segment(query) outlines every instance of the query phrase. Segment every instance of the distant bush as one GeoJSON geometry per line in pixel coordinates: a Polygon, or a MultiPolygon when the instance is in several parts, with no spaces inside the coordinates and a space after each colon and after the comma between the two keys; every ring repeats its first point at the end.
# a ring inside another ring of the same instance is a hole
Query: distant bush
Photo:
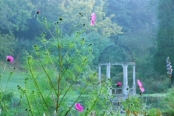
{"type": "Polygon", "coordinates": [[[173,98],[174,94],[174,88],[170,88],[172,89],[169,89],[166,96],[162,102],[161,105],[163,114],[165,115],[163,116],[173,116],[174,114],[174,96],[173,98]]]}
{"type": "Polygon", "coordinates": [[[153,108],[147,111],[147,116],[162,116],[162,114],[160,110],[156,108],[153,108]]]}

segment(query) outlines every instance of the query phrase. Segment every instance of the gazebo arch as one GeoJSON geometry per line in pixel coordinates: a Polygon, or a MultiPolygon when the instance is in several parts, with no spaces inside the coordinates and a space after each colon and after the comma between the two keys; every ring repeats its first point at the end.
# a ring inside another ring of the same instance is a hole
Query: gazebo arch
{"type": "MultiPolygon", "coordinates": [[[[101,68],[102,66],[106,66],[106,78],[109,79],[112,77],[110,75],[111,71],[111,66],[117,65],[121,65],[123,69],[123,83],[122,90],[122,94],[127,96],[131,91],[131,94],[136,94],[136,84],[135,69],[135,62],[118,62],[114,63],[100,63],[98,66],[98,75],[99,81],[100,83],[102,79],[101,76],[101,68]],[[132,87],[129,87],[128,82],[128,67],[129,65],[133,67],[133,83],[132,87]]],[[[112,95],[112,89],[114,88],[109,88],[109,94],[112,95]]],[[[101,82],[100,85],[101,87],[101,82]]]]}

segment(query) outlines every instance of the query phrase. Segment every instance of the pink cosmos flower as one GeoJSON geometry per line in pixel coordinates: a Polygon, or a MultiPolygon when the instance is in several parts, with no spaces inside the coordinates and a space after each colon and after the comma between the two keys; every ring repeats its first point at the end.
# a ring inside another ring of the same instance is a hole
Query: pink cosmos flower
{"type": "Polygon", "coordinates": [[[14,58],[11,56],[6,56],[6,60],[10,62],[11,63],[15,62],[14,61],[14,58]]]}
{"type": "Polygon", "coordinates": [[[143,92],[145,91],[144,87],[140,87],[138,88],[142,91],[140,92],[143,92]]]}
{"type": "Polygon", "coordinates": [[[142,92],[146,91],[145,90],[141,81],[138,79],[137,82],[138,86],[141,91],[142,92]]]}
{"type": "Polygon", "coordinates": [[[94,26],[95,24],[96,19],[96,15],[97,14],[93,13],[91,15],[90,21],[91,19],[91,26],[94,26]]]}
{"type": "Polygon", "coordinates": [[[83,107],[80,103],[76,103],[75,106],[78,111],[81,112],[85,109],[83,107]]]}
{"type": "Polygon", "coordinates": [[[121,82],[117,82],[117,87],[121,87],[122,85],[122,83],[121,82]]]}

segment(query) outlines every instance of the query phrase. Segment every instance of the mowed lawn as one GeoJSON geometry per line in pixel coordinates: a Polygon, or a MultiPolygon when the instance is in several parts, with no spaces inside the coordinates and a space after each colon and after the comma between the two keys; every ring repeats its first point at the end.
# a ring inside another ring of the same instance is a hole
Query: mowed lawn
{"type": "Polygon", "coordinates": [[[18,92],[18,87],[17,87],[18,85],[22,87],[24,87],[25,83],[25,78],[27,77],[27,73],[22,71],[20,71],[17,69],[14,70],[13,68],[7,69],[4,71],[1,67],[0,74],[0,89],[1,93],[3,91],[9,91],[7,92],[12,91],[14,93],[18,93],[19,91],[18,92]]]}

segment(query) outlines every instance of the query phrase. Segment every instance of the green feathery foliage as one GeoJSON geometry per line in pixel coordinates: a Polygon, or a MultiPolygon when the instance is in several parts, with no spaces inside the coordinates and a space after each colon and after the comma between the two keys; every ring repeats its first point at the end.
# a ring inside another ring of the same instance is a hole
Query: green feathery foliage
{"type": "Polygon", "coordinates": [[[42,114],[51,115],[55,114],[60,115],[79,115],[74,107],[75,103],[79,102],[82,104],[86,105],[85,111],[82,113],[80,115],[87,115],[94,110],[99,114],[105,114],[108,108],[106,105],[100,105],[103,104],[109,103],[108,98],[107,92],[106,92],[108,84],[104,85],[99,88],[99,84],[96,76],[97,76],[96,72],[92,71],[89,66],[92,61],[94,57],[92,53],[92,46],[86,43],[86,38],[80,36],[84,31],[85,28],[83,28],[70,36],[65,36],[60,33],[59,27],[58,23],[54,25],[55,29],[55,35],[50,31],[50,27],[51,28],[47,22],[46,18],[44,18],[44,24],[49,33],[51,34],[52,38],[48,39],[46,37],[46,33],[42,34],[41,38],[37,38],[42,42],[38,45],[34,45],[34,51],[30,53],[27,59],[28,71],[28,75],[25,81],[25,87],[19,87],[19,89],[22,93],[21,95],[26,98],[25,103],[30,115],[37,115],[42,114]],[[105,99],[105,102],[101,103],[100,102],[101,99],[105,99]],[[98,108],[99,105],[102,110],[100,111],[98,108]]]}

